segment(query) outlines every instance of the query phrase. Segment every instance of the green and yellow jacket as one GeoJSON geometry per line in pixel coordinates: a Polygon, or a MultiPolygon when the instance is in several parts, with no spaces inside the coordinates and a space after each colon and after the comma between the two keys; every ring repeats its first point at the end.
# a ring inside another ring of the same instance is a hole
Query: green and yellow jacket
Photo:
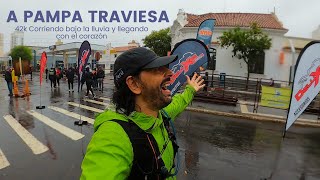
{"type": "MultiPolygon", "coordinates": [[[[134,157],[133,149],[129,137],[120,125],[112,120],[132,121],[143,130],[153,135],[158,145],[160,151],[168,138],[168,134],[164,127],[164,125],[160,111],[159,110],[158,118],[152,117],[139,112],[134,112],[127,116],[126,115],[117,113],[114,109],[109,108],[105,112],[100,114],[96,119],[94,125],[94,134],[87,148],[87,151],[81,166],[82,169],[81,180],[90,180],[97,179],[102,180],[107,179],[109,180],[114,179],[118,180],[125,179],[129,176],[131,169],[134,157]]],[[[164,109],[169,116],[173,120],[187,107],[192,100],[195,92],[194,88],[188,85],[187,85],[183,93],[174,95],[170,104],[166,107],[164,109]]],[[[166,167],[169,169],[173,166],[174,154],[172,143],[170,142],[163,153],[162,158],[166,167]]],[[[170,179],[175,179],[175,177],[171,177],[170,179]]]]}

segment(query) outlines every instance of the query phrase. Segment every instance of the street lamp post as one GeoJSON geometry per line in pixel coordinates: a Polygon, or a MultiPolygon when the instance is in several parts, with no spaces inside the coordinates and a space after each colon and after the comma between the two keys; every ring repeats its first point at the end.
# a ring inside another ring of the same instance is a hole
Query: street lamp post
{"type": "Polygon", "coordinates": [[[33,49],[34,56],[33,65],[34,70],[37,66],[35,65],[37,65],[36,62],[36,50],[33,49]]]}

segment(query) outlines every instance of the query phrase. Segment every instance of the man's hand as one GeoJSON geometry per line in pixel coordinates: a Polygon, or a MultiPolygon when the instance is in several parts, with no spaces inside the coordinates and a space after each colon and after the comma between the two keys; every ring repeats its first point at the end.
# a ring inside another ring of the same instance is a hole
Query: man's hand
{"type": "Polygon", "coordinates": [[[193,78],[192,76],[191,81],[189,77],[190,76],[186,76],[187,80],[187,83],[195,89],[196,91],[197,92],[205,86],[205,84],[203,84],[204,80],[202,77],[203,76],[201,76],[196,73],[194,73],[193,78]]]}

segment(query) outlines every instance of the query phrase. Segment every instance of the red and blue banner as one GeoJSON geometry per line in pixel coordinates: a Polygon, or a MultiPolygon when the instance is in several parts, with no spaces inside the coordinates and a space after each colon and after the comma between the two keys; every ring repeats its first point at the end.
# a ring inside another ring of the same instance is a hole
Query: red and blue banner
{"type": "MultiPolygon", "coordinates": [[[[198,29],[197,35],[196,39],[197,39],[203,42],[209,50],[211,42],[214,28],[216,20],[214,19],[205,19],[200,25],[198,29]]],[[[207,63],[206,63],[201,66],[204,71],[207,67],[207,63]]]]}
{"type": "Polygon", "coordinates": [[[208,20],[204,20],[200,25],[198,29],[196,40],[197,39],[201,41],[209,48],[209,47],[211,43],[213,32],[215,24],[216,19],[206,19],[208,20]]]}
{"type": "Polygon", "coordinates": [[[173,63],[169,64],[169,68],[173,73],[172,77],[171,78],[171,85],[167,88],[172,91],[170,92],[173,96],[186,81],[186,75],[189,76],[193,74],[196,71],[204,64],[208,62],[209,56],[209,52],[205,44],[202,42],[196,39],[187,39],[185,40],[184,40],[179,43],[177,43],[171,54],[172,55],[176,55],[178,56],[178,60],[174,61],[173,63]]]}
{"type": "Polygon", "coordinates": [[[46,52],[43,52],[41,56],[40,63],[40,87],[42,83],[42,77],[44,72],[46,68],[47,61],[47,57],[46,52]]]}
{"type": "Polygon", "coordinates": [[[88,41],[84,41],[81,45],[79,50],[78,61],[78,93],[79,91],[80,84],[82,77],[82,76],[86,66],[91,54],[91,47],[89,42],[88,41]]]}

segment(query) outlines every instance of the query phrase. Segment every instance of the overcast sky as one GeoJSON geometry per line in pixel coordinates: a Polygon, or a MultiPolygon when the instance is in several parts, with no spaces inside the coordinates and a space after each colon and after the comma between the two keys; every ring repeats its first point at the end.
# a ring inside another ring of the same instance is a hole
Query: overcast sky
{"type": "MultiPolygon", "coordinates": [[[[20,0],[0,0],[0,23],[1,27],[0,32],[4,34],[4,41],[5,51],[8,51],[10,46],[10,33],[18,26],[59,26],[106,26],[110,27],[119,26],[143,26],[148,27],[149,32],[123,33],[118,32],[114,33],[106,33],[109,38],[101,40],[91,40],[88,42],[104,45],[110,43],[114,46],[126,45],[128,41],[135,40],[141,43],[141,39],[147,35],[152,31],[171,26],[176,17],[179,9],[183,9],[186,13],[201,14],[212,12],[214,13],[223,12],[260,13],[269,13],[275,11],[279,19],[289,31],[286,35],[289,36],[311,38],[311,34],[320,24],[320,1],[318,0],[225,0],[199,0],[195,1],[187,0],[139,0],[135,1],[129,0],[119,0],[115,1],[101,0],[29,0],[22,1],[20,0]],[[160,23],[92,23],[87,10],[103,10],[109,12],[115,10],[119,12],[123,10],[127,12],[130,10],[145,10],[147,11],[154,10],[159,13],[165,9],[169,19],[169,23],[164,22],[160,23]],[[73,12],[79,9],[84,23],[71,23],[69,19],[67,23],[44,23],[40,22],[34,23],[23,23],[23,11],[30,10],[34,12],[40,10],[44,12],[49,9],[52,12],[66,10],[73,12]],[[12,22],[6,23],[10,10],[14,10],[18,19],[18,23],[12,22]]],[[[25,45],[38,45],[47,46],[56,42],[56,32],[52,33],[35,33],[27,32],[25,35],[25,45]]],[[[73,40],[63,40],[64,43],[75,41],[84,41],[79,39],[73,40]]]]}

